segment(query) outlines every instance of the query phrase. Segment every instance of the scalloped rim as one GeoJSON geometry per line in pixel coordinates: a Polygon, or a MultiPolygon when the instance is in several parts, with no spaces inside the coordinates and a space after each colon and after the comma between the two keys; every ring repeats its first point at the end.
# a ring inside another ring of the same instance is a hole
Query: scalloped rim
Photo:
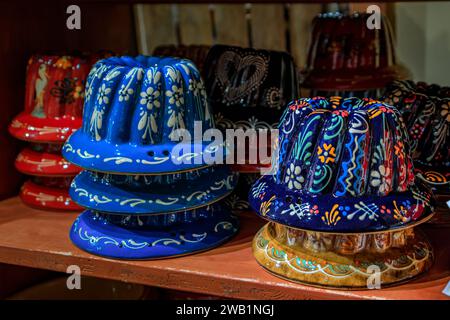
{"type": "MultiPolygon", "coordinates": [[[[419,219],[414,221],[410,221],[396,227],[390,227],[383,229],[374,229],[384,227],[382,224],[377,224],[367,229],[363,229],[356,231],[346,230],[333,230],[334,227],[328,226],[329,229],[307,228],[308,222],[300,222],[295,225],[267,216],[271,214],[276,217],[283,214],[285,216],[289,215],[292,210],[291,205],[296,205],[295,199],[301,198],[301,195],[285,189],[281,194],[279,189],[284,189],[274,182],[272,176],[266,175],[259,179],[251,188],[249,194],[249,201],[250,205],[261,218],[288,226],[292,228],[304,231],[314,231],[331,234],[349,234],[372,233],[378,233],[393,232],[421,224],[431,219],[434,214],[433,207],[428,205],[425,213],[421,215],[419,219]],[[293,199],[291,204],[287,205],[284,201],[282,206],[276,213],[271,204],[274,199],[279,196],[284,199],[289,196],[293,199]],[[261,193],[260,185],[265,184],[265,190],[268,190],[269,195],[264,191],[263,200],[259,196],[261,193]],[[261,213],[260,209],[265,201],[267,204],[266,213],[261,213]],[[286,210],[290,210],[289,212],[281,213],[286,210]]],[[[315,199],[316,203],[312,203],[310,207],[320,202],[322,202],[317,206],[323,210],[323,198],[326,204],[329,200],[329,195],[322,196],[310,197],[311,199],[315,199]]],[[[358,205],[362,202],[363,197],[357,197],[348,202],[342,203],[343,206],[358,205]]],[[[379,205],[387,205],[386,199],[395,199],[395,196],[373,197],[382,200],[379,205]]],[[[372,211],[370,205],[364,204],[367,210],[372,211]]],[[[347,216],[353,213],[362,209],[346,213],[347,216]]],[[[338,204],[339,197],[335,197],[336,204],[338,204]]],[[[329,209],[330,215],[332,210],[332,204],[329,209]]],[[[411,200],[416,200],[411,196],[411,200]]],[[[301,201],[303,203],[310,203],[301,201]]]]}
{"type": "Polygon", "coordinates": [[[201,207],[214,203],[228,196],[234,189],[238,181],[238,175],[229,171],[225,166],[222,170],[200,177],[203,182],[179,180],[179,187],[177,191],[173,190],[169,193],[155,194],[127,191],[126,186],[114,185],[107,186],[92,179],[90,173],[85,171],[81,172],[72,182],[69,193],[73,200],[82,206],[93,210],[107,212],[114,214],[152,215],[166,213],[173,213],[201,207]],[[191,188],[186,188],[186,185],[195,186],[191,188]],[[212,178],[215,173],[216,179],[212,178]]]}
{"type": "Polygon", "coordinates": [[[185,255],[211,249],[220,245],[231,238],[237,233],[239,225],[237,218],[224,210],[224,212],[204,221],[173,226],[168,229],[154,230],[129,230],[125,228],[93,221],[90,210],[86,210],[75,221],[70,230],[70,238],[73,244],[79,248],[92,254],[116,259],[133,260],[158,259],[185,255]]]}
{"type": "Polygon", "coordinates": [[[210,146],[211,142],[186,144],[193,152],[187,153],[177,157],[169,152],[177,143],[158,145],[151,145],[144,147],[138,147],[127,144],[114,145],[105,141],[96,142],[91,139],[82,133],[80,129],[71,135],[62,148],[63,157],[68,161],[86,170],[118,174],[124,174],[157,175],[171,173],[176,173],[198,169],[213,165],[204,162],[203,156],[206,154],[213,154],[220,148],[222,148],[224,160],[227,153],[227,149],[224,145],[216,146],[210,146]],[[200,157],[199,163],[177,163],[170,160],[173,159],[180,161],[187,160],[191,162],[195,162],[200,157]],[[152,151],[153,155],[149,156],[152,151]]]}

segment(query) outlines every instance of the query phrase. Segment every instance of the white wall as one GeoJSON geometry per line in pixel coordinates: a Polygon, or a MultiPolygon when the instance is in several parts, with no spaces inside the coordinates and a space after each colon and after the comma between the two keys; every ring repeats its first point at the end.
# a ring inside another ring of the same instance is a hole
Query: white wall
{"type": "Polygon", "coordinates": [[[431,83],[436,83],[442,85],[450,85],[450,2],[420,2],[418,3],[400,3],[396,4],[396,14],[397,54],[400,62],[404,63],[411,70],[416,81],[422,80],[431,83]]]}

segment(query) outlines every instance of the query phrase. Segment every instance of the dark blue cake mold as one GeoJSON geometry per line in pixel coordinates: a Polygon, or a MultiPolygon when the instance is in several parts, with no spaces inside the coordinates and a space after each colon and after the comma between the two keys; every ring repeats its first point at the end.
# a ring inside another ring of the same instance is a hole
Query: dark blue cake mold
{"type": "Polygon", "coordinates": [[[86,209],[75,221],[70,232],[70,237],[73,243],[81,249],[90,253],[110,258],[131,260],[148,259],[155,259],[180,256],[211,249],[230,239],[238,232],[238,219],[225,210],[216,212],[207,218],[198,220],[193,223],[184,223],[158,228],[134,228],[124,227],[106,220],[103,216],[86,209]]]}

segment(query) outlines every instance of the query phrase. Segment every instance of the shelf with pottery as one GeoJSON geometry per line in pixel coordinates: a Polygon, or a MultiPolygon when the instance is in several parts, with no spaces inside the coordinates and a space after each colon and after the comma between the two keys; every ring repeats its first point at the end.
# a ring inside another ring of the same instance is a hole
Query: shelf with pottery
{"type": "Polygon", "coordinates": [[[23,204],[17,196],[0,202],[0,262],[4,263],[65,272],[69,265],[78,265],[84,275],[125,281],[135,283],[234,298],[251,299],[423,299],[450,299],[441,292],[450,279],[450,247],[446,246],[450,239],[450,235],[447,228],[437,228],[425,224],[422,228],[435,248],[435,262],[430,271],[421,277],[405,284],[380,290],[349,291],[325,289],[306,286],[282,280],[270,274],[258,265],[252,254],[251,243],[254,235],[265,222],[253,213],[240,214],[241,227],[239,233],[230,241],[215,249],[189,256],[151,261],[135,261],[113,260],[92,255],[79,249],[72,244],[68,236],[69,231],[77,213],[55,212],[33,209],[23,204]]]}

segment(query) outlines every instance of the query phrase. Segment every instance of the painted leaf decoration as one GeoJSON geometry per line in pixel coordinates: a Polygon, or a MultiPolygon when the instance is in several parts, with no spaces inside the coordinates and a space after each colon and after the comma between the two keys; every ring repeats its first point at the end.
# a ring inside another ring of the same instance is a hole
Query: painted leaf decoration
{"type": "Polygon", "coordinates": [[[152,114],[150,118],[151,122],[151,127],[152,131],[156,133],[158,130],[155,118],[152,114]]]}
{"type": "Polygon", "coordinates": [[[182,114],[180,114],[182,113],[178,114],[178,119],[179,127],[177,128],[185,128],[184,120],[182,114]]]}
{"type": "Polygon", "coordinates": [[[120,76],[120,71],[117,70],[119,69],[114,68],[116,69],[111,70],[107,75],[105,78],[105,80],[109,81],[118,76],[119,74],[120,76]]]}
{"type": "Polygon", "coordinates": [[[191,74],[190,73],[190,70],[189,69],[185,64],[181,64],[182,69],[183,68],[187,75],[191,74]]]}
{"type": "Polygon", "coordinates": [[[157,71],[159,72],[156,72],[156,73],[153,80],[154,80],[153,83],[158,83],[160,80],[161,76],[161,72],[157,71]]]}
{"type": "Polygon", "coordinates": [[[176,111],[172,112],[169,118],[168,123],[167,122],[168,127],[173,127],[175,125],[176,121],[176,112],[174,112],[176,111]]]}
{"type": "Polygon", "coordinates": [[[169,67],[167,72],[168,76],[173,80],[171,81],[176,81],[177,77],[175,72],[174,69],[170,68],[169,67]]]}
{"type": "Polygon", "coordinates": [[[97,121],[97,128],[100,129],[102,128],[102,113],[100,112],[98,112],[97,121]]]}
{"type": "Polygon", "coordinates": [[[147,121],[147,116],[145,112],[144,114],[139,121],[138,126],[138,130],[143,130],[141,129],[145,128],[147,121]]]}

